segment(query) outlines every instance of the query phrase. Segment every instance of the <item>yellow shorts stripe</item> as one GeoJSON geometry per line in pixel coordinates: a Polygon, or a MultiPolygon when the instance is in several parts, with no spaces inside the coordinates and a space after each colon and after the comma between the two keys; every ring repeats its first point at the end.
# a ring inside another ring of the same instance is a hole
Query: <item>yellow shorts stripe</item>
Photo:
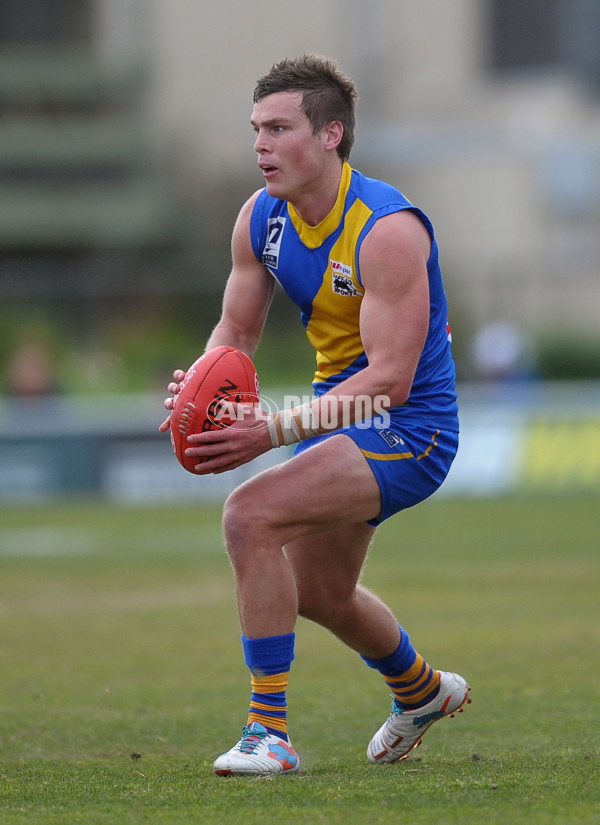
{"type": "Polygon", "coordinates": [[[428,447],[423,454],[417,457],[417,460],[420,460],[428,456],[430,452],[434,447],[438,446],[438,442],[434,439],[440,434],[440,430],[438,428],[434,434],[433,434],[431,439],[432,443],[428,447]]]}
{"type": "MultiPolygon", "coordinates": [[[[415,458],[414,453],[410,452],[399,453],[395,454],[378,453],[362,449],[360,450],[366,458],[381,461],[400,460],[404,459],[415,458]]],[[[436,439],[440,432],[438,428],[431,438],[431,442],[432,442],[422,454],[416,457],[418,461],[426,458],[434,447],[438,446],[436,439]]]]}
{"type": "Polygon", "coordinates": [[[414,454],[411,452],[397,454],[377,453],[362,449],[360,450],[367,459],[382,460],[380,461],[398,460],[412,458],[414,458],[414,454]]]}

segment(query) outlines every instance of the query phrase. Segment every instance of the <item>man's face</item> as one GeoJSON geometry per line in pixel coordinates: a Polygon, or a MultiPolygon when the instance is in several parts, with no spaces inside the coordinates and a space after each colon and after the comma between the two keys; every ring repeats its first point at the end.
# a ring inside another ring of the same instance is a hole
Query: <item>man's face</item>
{"type": "Polygon", "coordinates": [[[251,121],[256,133],[255,150],[258,155],[258,164],[263,174],[267,191],[269,195],[295,203],[311,190],[318,182],[329,154],[325,151],[326,129],[314,135],[310,123],[302,108],[302,92],[282,92],[265,96],[254,105],[251,121]]]}

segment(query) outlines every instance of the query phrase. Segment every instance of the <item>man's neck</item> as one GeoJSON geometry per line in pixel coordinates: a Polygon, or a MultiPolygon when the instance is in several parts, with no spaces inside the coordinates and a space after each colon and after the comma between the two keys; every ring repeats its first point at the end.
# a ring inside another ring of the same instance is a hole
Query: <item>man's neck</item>
{"type": "Polygon", "coordinates": [[[291,203],[295,210],[302,220],[309,226],[316,226],[324,220],[334,207],[338,198],[340,183],[342,175],[343,163],[331,165],[330,170],[323,176],[317,189],[313,190],[304,197],[299,198],[297,202],[291,203]]]}

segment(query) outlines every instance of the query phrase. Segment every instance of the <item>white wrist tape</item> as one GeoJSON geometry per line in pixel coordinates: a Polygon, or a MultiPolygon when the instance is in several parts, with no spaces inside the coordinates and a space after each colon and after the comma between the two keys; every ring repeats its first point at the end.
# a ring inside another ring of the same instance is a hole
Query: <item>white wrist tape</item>
{"type": "Polygon", "coordinates": [[[309,403],[292,409],[285,409],[273,414],[267,424],[272,445],[275,448],[285,445],[290,445],[319,434],[319,430],[315,420],[315,414],[309,403]]]}

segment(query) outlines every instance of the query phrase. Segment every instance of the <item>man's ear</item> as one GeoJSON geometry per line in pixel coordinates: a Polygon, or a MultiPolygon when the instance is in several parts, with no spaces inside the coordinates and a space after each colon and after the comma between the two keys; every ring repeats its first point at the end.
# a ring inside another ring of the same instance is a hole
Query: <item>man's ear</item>
{"type": "Polygon", "coordinates": [[[344,125],[339,121],[331,121],[325,128],[325,147],[329,150],[335,150],[339,146],[344,134],[344,125]]]}

